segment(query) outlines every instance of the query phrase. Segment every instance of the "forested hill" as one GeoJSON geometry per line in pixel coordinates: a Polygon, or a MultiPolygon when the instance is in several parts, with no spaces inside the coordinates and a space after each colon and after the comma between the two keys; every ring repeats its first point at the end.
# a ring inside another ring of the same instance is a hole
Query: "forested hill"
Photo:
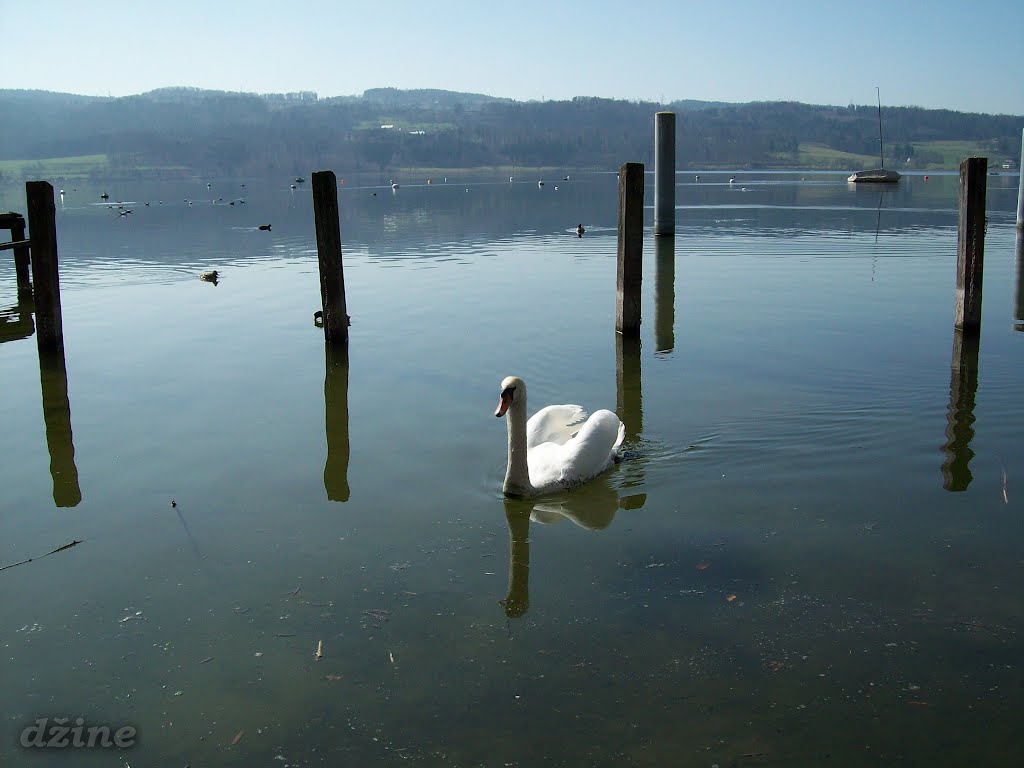
{"type": "MultiPolygon", "coordinates": [[[[878,153],[878,115],[875,105],[825,106],[786,102],[729,103],[690,101],[662,104],[582,97],[566,101],[522,102],[482,95],[436,90],[373,89],[360,96],[319,99],[314,92],[260,95],[173,87],[122,98],[87,97],[38,91],[0,90],[0,160],[29,160],[105,154],[108,171],[120,173],[191,173],[227,176],[332,168],[345,172],[382,171],[404,167],[450,168],[488,166],[614,168],[626,161],[652,163],[654,112],[665,109],[677,112],[679,168],[742,167],[795,167],[846,168],[878,153]]],[[[987,153],[992,163],[1017,158],[1024,117],[883,106],[885,155],[895,167],[955,167],[945,149],[967,147],[987,153]]]]}

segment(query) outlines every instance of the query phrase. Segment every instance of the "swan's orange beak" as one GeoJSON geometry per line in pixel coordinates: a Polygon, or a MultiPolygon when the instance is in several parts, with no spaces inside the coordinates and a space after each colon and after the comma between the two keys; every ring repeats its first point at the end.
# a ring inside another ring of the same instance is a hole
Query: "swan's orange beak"
{"type": "Polygon", "coordinates": [[[502,391],[497,408],[494,415],[497,417],[502,417],[508,409],[511,403],[511,393],[502,391]]]}

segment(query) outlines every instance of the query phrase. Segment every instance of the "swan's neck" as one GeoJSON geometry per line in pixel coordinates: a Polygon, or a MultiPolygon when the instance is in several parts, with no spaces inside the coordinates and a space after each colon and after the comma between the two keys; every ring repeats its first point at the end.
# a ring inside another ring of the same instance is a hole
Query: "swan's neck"
{"type": "Polygon", "coordinates": [[[513,402],[506,414],[508,438],[508,458],[507,469],[503,489],[504,493],[509,496],[528,496],[533,495],[534,489],[530,481],[527,456],[526,415],[526,405],[525,400],[513,402]]]}

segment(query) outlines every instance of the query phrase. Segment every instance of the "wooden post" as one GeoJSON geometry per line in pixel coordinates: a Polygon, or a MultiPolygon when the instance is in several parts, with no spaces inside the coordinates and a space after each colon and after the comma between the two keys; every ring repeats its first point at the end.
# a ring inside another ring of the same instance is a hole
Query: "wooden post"
{"type": "Polygon", "coordinates": [[[320,171],[312,173],[312,187],[319,267],[325,340],[329,343],[346,343],[348,338],[348,318],[345,292],[336,175],[331,171],[320,171]]]}
{"type": "MultiPolygon", "coordinates": [[[[13,247],[15,263],[17,288],[19,299],[31,295],[30,264],[29,245],[23,244],[13,247]]],[[[26,239],[24,217],[17,213],[12,212],[0,214],[0,229],[8,229],[11,234],[11,241],[24,243],[26,239]]]]}
{"type": "Polygon", "coordinates": [[[947,413],[946,441],[942,448],[946,458],[942,465],[943,489],[954,492],[966,491],[973,478],[968,464],[975,454],[969,445],[974,436],[975,409],[978,378],[979,337],[955,329],[953,333],[953,349],[951,367],[950,397],[947,413]]]}
{"type": "Polygon", "coordinates": [[[960,163],[959,194],[959,210],[955,318],[955,328],[962,330],[966,335],[979,335],[981,322],[987,169],[987,157],[970,157],[960,163]]]}
{"type": "Polygon", "coordinates": [[[47,181],[28,181],[26,185],[33,290],[37,331],[37,344],[40,352],[63,352],[63,339],[55,217],[54,189],[47,181]]]}
{"type": "Polygon", "coordinates": [[[1022,142],[1020,162],[1018,165],[1019,177],[1018,204],[1017,208],[1016,225],[1017,229],[1024,228],[1024,129],[1022,129],[1022,142]]]}
{"type": "Polygon", "coordinates": [[[656,272],[655,277],[655,353],[668,353],[674,350],[675,289],[675,237],[662,237],[655,239],[656,272]]]}
{"type": "Polygon", "coordinates": [[[654,235],[675,235],[675,149],[676,127],[675,112],[658,112],[655,116],[655,174],[654,235]]]}
{"type": "Polygon", "coordinates": [[[332,501],[347,502],[350,496],[350,488],[347,475],[350,455],[348,395],[349,375],[348,345],[325,343],[325,374],[324,389],[327,456],[324,471],[324,484],[328,499],[332,501]]]}
{"type": "Polygon", "coordinates": [[[639,336],[641,321],[641,303],[644,183],[644,165],[639,163],[624,163],[619,170],[619,196],[618,229],[616,330],[623,335],[639,336]]]}

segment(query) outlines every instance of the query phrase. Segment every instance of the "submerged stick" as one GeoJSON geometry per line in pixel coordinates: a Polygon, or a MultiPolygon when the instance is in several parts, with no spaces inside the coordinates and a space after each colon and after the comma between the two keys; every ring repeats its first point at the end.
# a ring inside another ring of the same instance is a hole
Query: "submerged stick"
{"type": "Polygon", "coordinates": [[[61,546],[36,558],[29,558],[25,560],[0,567],[0,571],[1,571],[31,562],[65,550],[82,543],[83,540],[73,540],[69,543],[61,546]]]}

